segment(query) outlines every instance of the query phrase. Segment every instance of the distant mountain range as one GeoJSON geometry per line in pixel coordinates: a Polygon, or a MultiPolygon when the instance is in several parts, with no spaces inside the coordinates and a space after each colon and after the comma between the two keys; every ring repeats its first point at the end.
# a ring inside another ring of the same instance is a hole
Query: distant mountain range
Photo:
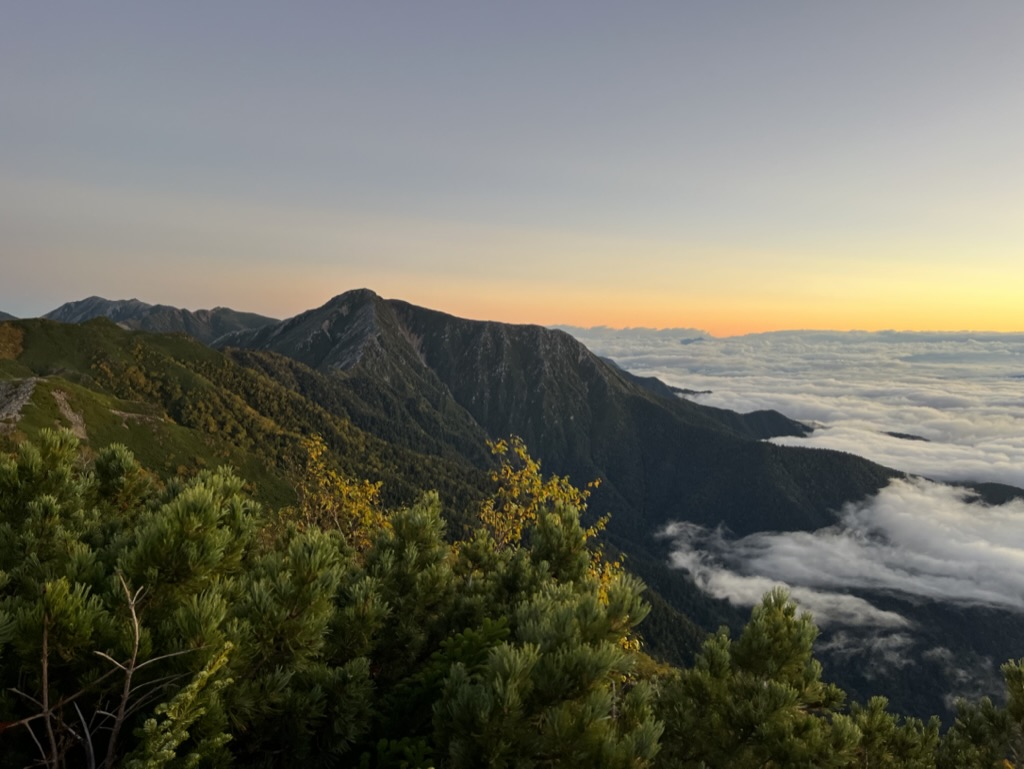
{"type": "MultiPolygon", "coordinates": [[[[485,441],[519,434],[547,473],[567,474],[577,486],[601,479],[589,505],[593,515],[612,513],[606,540],[649,585],[654,610],[644,629],[652,651],[678,663],[693,652],[703,629],[740,624],[746,612],[704,595],[684,573],[668,568],[667,544],[656,536],[665,523],[682,519],[741,535],[770,530],[814,530],[833,524],[842,505],[874,494],[899,473],[848,453],[777,446],[764,438],[806,434],[810,428],[771,410],[744,414],[697,405],[657,379],[636,377],[594,354],[567,333],[538,326],[465,320],[358,289],[339,295],[322,306],[283,321],[222,308],[195,312],[139,302],[92,298],[63,305],[45,318],[84,325],[56,325],[44,320],[15,322],[19,338],[0,346],[0,379],[39,382],[15,428],[28,435],[43,425],[68,422],[49,395],[58,389],[82,417],[84,430],[94,442],[120,440],[169,471],[193,463],[233,462],[246,477],[270,488],[268,505],[288,501],[290,476],[301,463],[301,437],[315,432],[324,436],[342,470],[383,483],[389,504],[407,504],[420,488],[437,488],[453,510],[468,511],[482,494],[492,462],[485,441]],[[179,337],[135,333],[131,330],[184,332],[207,346],[179,337]],[[2,350],[23,350],[2,360],[2,350]]],[[[923,683],[916,677],[887,692],[895,705],[921,713],[943,709],[941,682],[923,683]]],[[[863,687],[876,685],[856,670],[841,671],[863,687]]],[[[942,628],[963,626],[959,615],[939,617],[942,628]]],[[[450,522],[456,535],[465,519],[450,522]]]]}
{"type": "Polygon", "coordinates": [[[243,329],[249,329],[277,322],[275,319],[251,313],[245,313],[221,307],[210,310],[191,311],[163,305],[151,305],[135,299],[125,300],[109,300],[94,296],[83,300],[67,303],[44,315],[44,318],[67,323],[79,323],[98,317],[105,317],[126,328],[161,333],[186,333],[207,344],[226,334],[243,329]]]}
{"type": "Polygon", "coordinates": [[[0,321],[8,320],[12,320],[16,319],[16,317],[7,313],[0,311],[0,321]]]}

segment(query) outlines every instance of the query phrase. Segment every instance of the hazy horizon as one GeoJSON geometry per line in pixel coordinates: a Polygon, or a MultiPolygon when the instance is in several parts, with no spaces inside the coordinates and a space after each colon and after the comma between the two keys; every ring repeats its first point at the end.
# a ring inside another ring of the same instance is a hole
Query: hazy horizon
{"type": "MultiPolygon", "coordinates": [[[[568,332],[598,333],[647,332],[675,337],[680,335],[717,340],[725,340],[766,335],[807,334],[841,334],[853,336],[860,334],[872,335],[907,334],[922,337],[933,335],[945,336],[958,335],[1009,337],[1024,334],[1024,326],[1015,330],[998,330],[982,328],[928,328],[914,329],[892,328],[780,328],[764,331],[750,331],[736,334],[716,335],[705,329],[693,327],[614,326],[603,324],[580,326],[564,323],[536,323],[524,320],[525,324],[539,325],[568,332]]],[[[73,298],[42,310],[19,314],[0,306],[0,312],[7,312],[19,319],[40,318],[66,304],[97,298],[113,302],[138,301],[151,306],[164,306],[196,312],[223,308],[245,313],[262,315],[279,320],[286,320],[307,311],[324,305],[339,294],[333,294],[321,302],[285,315],[274,316],[250,307],[219,304],[207,306],[188,306],[171,302],[150,301],[140,296],[120,297],[93,295],[73,298]]],[[[469,320],[503,322],[493,318],[459,316],[469,320]]],[[[427,309],[454,314],[443,307],[421,305],[427,309]]],[[[384,299],[407,300],[400,296],[383,296],[384,299]]]]}

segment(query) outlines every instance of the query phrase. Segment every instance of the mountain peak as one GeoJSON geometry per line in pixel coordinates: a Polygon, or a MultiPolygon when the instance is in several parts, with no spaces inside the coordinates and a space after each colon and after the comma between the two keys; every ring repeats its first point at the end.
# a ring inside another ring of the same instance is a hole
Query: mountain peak
{"type": "Polygon", "coordinates": [[[362,288],[339,293],[321,306],[264,328],[231,334],[217,341],[217,346],[269,349],[292,357],[314,368],[325,370],[335,369],[346,370],[360,362],[368,349],[382,345],[380,338],[384,322],[381,315],[392,315],[386,302],[370,289],[362,288]]]}
{"type": "Polygon", "coordinates": [[[380,296],[370,289],[365,287],[346,291],[333,297],[321,307],[324,308],[345,305],[351,303],[373,301],[383,301],[380,296]]]}

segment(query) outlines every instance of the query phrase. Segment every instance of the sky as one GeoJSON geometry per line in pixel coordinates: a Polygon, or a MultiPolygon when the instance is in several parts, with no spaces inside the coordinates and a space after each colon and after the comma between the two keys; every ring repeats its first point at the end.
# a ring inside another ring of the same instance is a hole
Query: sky
{"type": "Polygon", "coordinates": [[[824,3],[812,1],[612,2],[196,2],[10,3],[0,27],[0,310],[28,317],[90,294],[198,309],[220,305],[286,318],[359,286],[457,315],[513,322],[700,328],[720,336],[784,328],[1024,330],[1024,17],[1019,0],[824,3]]]}

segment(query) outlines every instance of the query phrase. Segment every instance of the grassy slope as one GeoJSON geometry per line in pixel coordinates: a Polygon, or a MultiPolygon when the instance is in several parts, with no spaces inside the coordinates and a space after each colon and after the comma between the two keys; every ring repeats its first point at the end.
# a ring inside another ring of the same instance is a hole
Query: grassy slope
{"type": "Polygon", "coordinates": [[[54,389],[65,392],[69,406],[84,418],[90,448],[96,449],[111,442],[125,443],[146,465],[170,474],[190,471],[196,467],[231,464],[259,490],[261,501],[276,507],[294,500],[290,479],[301,470],[303,457],[302,438],[316,432],[325,438],[340,469],[352,476],[384,481],[384,499],[391,504],[409,504],[422,489],[436,488],[453,504],[482,496],[483,473],[464,464],[421,455],[392,445],[358,429],[342,415],[328,411],[261,372],[238,365],[225,356],[183,335],[160,335],[125,331],[109,321],[98,319],[78,326],[40,320],[4,324],[0,333],[0,379],[42,377],[10,442],[47,426],[68,425],[53,396],[54,389]]]}

